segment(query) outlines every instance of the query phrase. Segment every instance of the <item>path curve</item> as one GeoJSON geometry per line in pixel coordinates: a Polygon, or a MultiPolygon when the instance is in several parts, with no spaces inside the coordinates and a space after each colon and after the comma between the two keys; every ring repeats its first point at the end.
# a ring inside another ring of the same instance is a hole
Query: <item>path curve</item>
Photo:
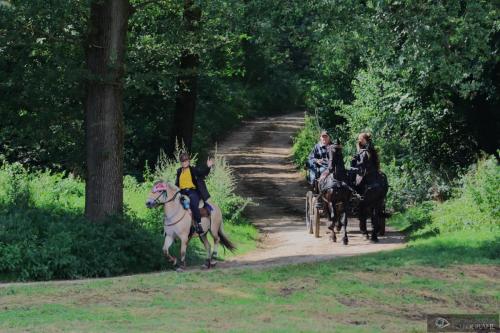
{"type": "Polygon", "coordinates": [[[259,206],[251,206],[246,209],[246,215],[260,231],[261,235],[257,249],[248,253],[230,258],[218,266],[223,267],[265,266],[318,261],[334,258],[395,249],[404,247],[404,235],[388,228],[385,236],[380,238],[379,244],[372,244],[359,232],[357,219],[348,219],[349,245],[345,246],[340,242],[332,243],[325,224],[326,219],[322,219],[321,234],[319,239],[306,232],[304,219],[306,184],[303,176],[295,168],[291,160],[292,137],[304,125],[304,113],[295,113],[281,116],[261,118],[245,122],[241,128],[230,135],[218,148],[218,153],[224,156],[234,171],[238,182],[237,193],[244,197],[250,197],[259,206]]]}

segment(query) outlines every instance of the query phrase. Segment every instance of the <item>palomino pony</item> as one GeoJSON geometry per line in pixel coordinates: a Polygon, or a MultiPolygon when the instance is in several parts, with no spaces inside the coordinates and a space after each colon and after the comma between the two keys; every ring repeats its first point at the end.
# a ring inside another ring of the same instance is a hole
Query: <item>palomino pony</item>
{"type": "MultiPolygon", "coordinates": [[[[180,257],[180,266],[178,270],[184,269],[186,265],[185,260],[187,245],[193,234],[191,230],[192,224],[192,215],[190,209],[185,210],[180,200],[181,196],[180,189],[175,185],[161,181],[156,183],[150,193],[146,202],[146,207],[151,208],[163,205],[164,211],[164,229],[165,239],[163,249],[164,255],[172,262],[174,266],[177,266],[177,258],[169,253],[169,249],[175,239],[180,239],[181,243],[180,257]]],[[[203,243],[207,253],[206,260],[204,267],[209,268],[216,263],[217,252],[219,243],[230,251],[234,251],[236,248],[223,232],[223,224],[222,213],[220,209],[217,205],[210,203],[213,209],[209,216],[202,217],[201,223],[204,231],[200,238],[203,243]],[[212,235],[214,242],[214,247],[212,252],[207,236],[208,231],[212,235]]]]}

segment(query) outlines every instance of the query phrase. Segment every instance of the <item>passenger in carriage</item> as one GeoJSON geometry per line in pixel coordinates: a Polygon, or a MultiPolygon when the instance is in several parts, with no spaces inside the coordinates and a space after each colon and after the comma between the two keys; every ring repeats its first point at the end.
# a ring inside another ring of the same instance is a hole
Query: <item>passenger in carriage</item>
{"type": "Polygon", "coordinates": [[[313,149],[309,155],[307,163],[307,177],[310,185],[313,186],[315,185],[315,180],[317,180],[323,172],[327,170],[329,165],[329,149],[331,145],[331,140],[329,135],[327,131],[323,130],[321,133],[319,142],[315,145],[313,149]]]}
{"type": "Polygon", "coordinates": [[[178,157],[181,163],[181,167],[177,171],[175,185],[179,187],[181,194],[188,196],[190,201],[190,208],[192,212],[197,234],[202,234],[203,230],[201,224],[201,215],[199,205],[200,198],[205,202],[205,206],[210,210],[212,209],[206,201],[211,197],[205,183],[205,178],[210,172],[214,162],[209,158],[207,161],[206,166],[200,166],[194,167],[190,165],[190,159],[189,154],[183,153],[178,157]]]}
{"type": "Polygon", "coordinates": [[[351,171],[349,178],[356,190],[362,197],[359,208],[360,231],[366,232],[366,221],[369,214],[369,207],[375,207],[378,213],[372,217],[372,223],[376,229],[372,235],[372,240],[377,242],[378,226],[378,221],[374,223],[373,218],[379,218],[382,208],[384,198],[387,192],[388,186],[385,177],[380,171],[380,165],[378,153],[373,144],[371,134],[364,132],[359,134],[357,145],[357,152],[351,162],[351,171]]]}
{"type": "Polygon", "coordinates": [[[351,170],[353,170],[355,177],[354,184],[359,193],[364,193],[366,189],[367,185],[377,182],[377,176],[380,170],[380,164],[378,154],[372,142],[371,133],[363,132],[358,135],[357,152],[351,161],[351,170]]]}

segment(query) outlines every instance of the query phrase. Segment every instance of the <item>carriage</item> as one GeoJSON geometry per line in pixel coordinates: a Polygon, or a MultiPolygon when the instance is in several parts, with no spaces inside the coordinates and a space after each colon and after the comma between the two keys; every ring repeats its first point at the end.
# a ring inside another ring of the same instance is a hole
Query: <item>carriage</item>
{"type": "MultiPolygon", "coordinates": [[[[309,234],[314,234],[316,238],[320,237],[321,218],[328,218],[328,210],[325,205],[318,205],[319,191],[317,182],[316,180],[313,188],[306,193],[305,202],[305,218],[306,228],[309,234]]],[[[360,196],[355,193],[353,193],[346,213],[348,217],[354,218],[358,217],[358,209],[360,198],[360,196]]],[[[380,218],[380,226],[379,235],[384,237],[386,226],[385,201],[384,203],[384,212],[380,218]]]]}

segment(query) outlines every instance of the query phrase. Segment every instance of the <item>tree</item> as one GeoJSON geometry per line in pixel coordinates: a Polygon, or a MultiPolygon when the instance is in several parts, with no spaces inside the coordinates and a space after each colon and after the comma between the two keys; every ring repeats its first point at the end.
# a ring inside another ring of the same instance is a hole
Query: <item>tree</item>
{"type": "MultiPolygon", "coordinates": [[[[178,90],[174,118],[174,139],[171,143],[179,142],[183,142],[188,150],[191,150],[196,107],[197,89],[197,72],[199,64],[199,55],[188,49],[184,49],[180,58],[180,74],[177,80],[177,88],[178,90]]],[[[201,16],[201,9],[195,5],[193,0],[184,0],[184,22],[187,32],[193,34],[197,31],[198,26],[201,16]]]]}
{"type": "Polygon", "coordinates": [[[86,195],[85,216],[92,221],[99,221],[110,215],[122,215],[123,206],[123,93],[124,59],[126,48],[126,39],[129,16],[132,8],[127,0],[109,0],[105,1],[95,0],[91,4],[88,37],[86,48],[86,59],[88,72],[87,85],[87,96],[85,101],[86,163],[86,195]]]}

